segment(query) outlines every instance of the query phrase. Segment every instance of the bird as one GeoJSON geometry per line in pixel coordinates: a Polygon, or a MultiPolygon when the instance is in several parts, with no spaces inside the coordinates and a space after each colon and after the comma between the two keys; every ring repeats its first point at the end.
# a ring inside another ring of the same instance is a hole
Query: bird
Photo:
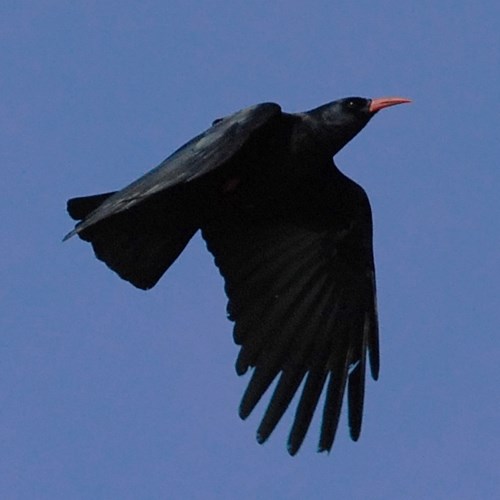
{"type": "Polygon", "coordinates": [[[228,300],[227,317],[234,323],[233,339],[240,347],[235,366],[238,375],[252,373],[239,407],[240,418],[247,418],[276,379],[275,387],[257,430],[257,442],[265,443],[296,395],[298,400],[287,442],[288,454],[295,455],[302,445],[323,392],[324,400],[317,452],[331,452],[345,396],[350,436],[356,442],[361,432],[367,363],[374,381],[378,379],[380,362],[371,207],[365,190],[338,169],[333,158],[382,109],[412,101],[399,97],[365,98],[347,96],[305,112],[287,113],[276,103],[267,102],[251,106],[214,121],[212,126],[177,150],[155,168],[121,190],[69,199],[66,208],[77,224],[64,240],[76,235],[91,244],[97,258],[135,287],[146,290],[154,287],[196,233],[200,231],[223,279],[228,300]]]}

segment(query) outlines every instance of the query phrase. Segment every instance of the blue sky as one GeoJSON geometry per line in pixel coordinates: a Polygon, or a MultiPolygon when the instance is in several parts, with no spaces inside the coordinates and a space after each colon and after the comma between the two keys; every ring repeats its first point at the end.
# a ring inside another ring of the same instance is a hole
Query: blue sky
{"type": "Polygon", "coordinates": [[[499,379],[500,325],[499,86],[499,3],[491,1],[400,2],[265,1],[20,1],[4,1],[0,7],[0,165],[1,257],[0,262],[0,496],[10,499],[176,499],[249,498],[491,499],[500,497],[499,379]],[[248,379],[233,372],[237,350],[232,341],[221,280],[201,239],[197,236],[157,287],[146,293],[132,288],[95,259],[89,246],[76,239],[60,243],[72,224],[64,209],[66,198],[117,189],[144,173],[218,117],[259,101],[278,101],[286,111],[301,111],[347,95],[412,97],[414,104],[381,112],[337,158],[339,167],[367,189],[373,208],[380,312],[382,361],[380,382],[367,382],[364,427],[359,443],[350,442],[344,417],[331,456],[316,454],[318,418],[298,456],[289,458],[284,444],[293,413],[289,411],[267,444],[259,446],[254,439],[263,405],[244,423],[237,416],[237,406],[248,379]]]}

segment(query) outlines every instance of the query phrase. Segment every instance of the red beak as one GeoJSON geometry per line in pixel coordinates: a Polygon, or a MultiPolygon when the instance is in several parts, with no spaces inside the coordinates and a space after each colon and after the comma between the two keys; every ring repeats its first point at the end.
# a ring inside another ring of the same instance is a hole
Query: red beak
{"type": "Polygon", "coordinates": [[[381,98],[372,99],[370,105],[369,110],[372,114],[384,108],[399,104],[408,103],[412,102],[410,99],[397,97],[385,97],[381,98]]]}

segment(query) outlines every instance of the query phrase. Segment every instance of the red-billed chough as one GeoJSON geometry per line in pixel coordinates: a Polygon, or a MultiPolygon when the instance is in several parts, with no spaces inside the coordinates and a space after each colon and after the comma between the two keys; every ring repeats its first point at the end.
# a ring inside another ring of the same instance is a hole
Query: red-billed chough
{"type": "Polygon", "coordinates": [[[331,450],[347,385],[349,433],[357,441],[361,429],[367,352],[373,379],[378,379],[379,352],[370,204],[363,189],[339,171],[332,159],[381,109],[410,101],[399,97],[372,99],[354,97],[338,100],[304,113],[284,113],[276,103],[261,103],[215,121],[213,126],[184,145],[153,170],[120,191],[68,200],[68,212],[78,223],[65,239],[75,234],[92,244],[97,257],[123,278],[142,290],[153,287],[182,251],[191,238],[199,229],[225,281],[228,316],[234,323],[234,340],[241,348],[235,366],[239,376],[252,367],[253,373],[240,405],[239,415],[246,419],[275,378],[279,379],[256,435],[260,444],[267,440],[302,382],[303,386],[288,442],[288,450],[293,456],[301,446],[325,384],[326,392],[318,451],[331,450]]]}

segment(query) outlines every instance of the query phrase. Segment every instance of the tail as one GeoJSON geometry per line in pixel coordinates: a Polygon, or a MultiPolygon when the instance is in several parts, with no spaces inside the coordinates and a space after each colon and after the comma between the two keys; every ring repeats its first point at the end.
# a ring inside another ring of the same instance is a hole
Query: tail
{"type": "MultiPolygon", "coordinates": [[[[176,259],[199,228],[193,208],[193,204],[186,200],[184,195],[174,196],[164,199],[153,198],[131,209],[109,217],[79,231],[77,226],[75,231],[80,238],[91,243],[97,258],[102,261],[122,278],[140,289],[151,289],[176,259]]],[[[68,213],[75,220],[84,220],[108,198],[115,193],[107,193],[70,199],[67,204],[68,213]]]]}

